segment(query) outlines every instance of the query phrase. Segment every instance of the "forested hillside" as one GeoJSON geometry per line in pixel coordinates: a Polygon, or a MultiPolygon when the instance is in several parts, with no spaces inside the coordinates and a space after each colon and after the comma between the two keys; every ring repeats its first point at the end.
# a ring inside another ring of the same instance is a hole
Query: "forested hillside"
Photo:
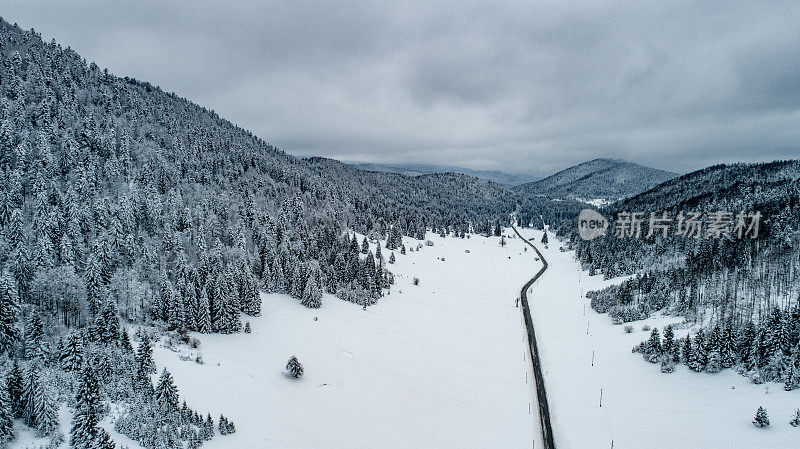
{"type": "Polygon", "coordinates": [[[598,158],[566,169],[540,180],[517,186],[513,190],[528,195],[537,195],[552,198],[590,201],[599,200],[607,202],[611,202],[637,194],[654,186],[675,177],[676,174],[625,161],[602,158],[598,158]]]}
{"type": "MultiPolygon", "coordinates": [[[[800,208],[800,161],[778,161],[774,163],[719,165],[684,175],[638,195],[599,210],[607,219],[614,220],[622,212],[642,212],[641,238],[615,236],[617,230],[612,226],[606,236],[589,241],[581,240],[575,231],[575,223],[561,222],[559,232],[567,238],[585,267],[609,277],[639,273],[621,285],[589,294],[596,310],[609,313],[618,322],[641,319],[657,309],[684,316],[707,329],[698,338],[675,349],[675,361],[683,349],[683,361],[699,372],[712,362],[712,371],[736,365],[756,380],[787,381],[787,388],[795,388],[799,384],[800,354],[800,208]],[[652,211],[660,218],[665,211],[673,220],[666,238],[660,228],[648,238],[649,217],[652,211]],[[699,213],[699,231],[679,235],[677,218],[681,214],[699,213]],[[727,233],[715,235],[712,226],[717,212],[729,212],[727,233]],[[757,233],[752,229],[740,236],[736,229],[739,224],[751,225],[750,217],[758,212],[762,215],[757,233]]],[[[661,361],[662,346],[655,346],[656,335],[651,343],[640,347],[651,361],[661,361]]]]}
{"type": "MultiPolygon", "coordinates": [[[[55,42],[43,43],[39,34],[0,21],[0,351],[6,359],[9,389],[0,389],[0,441],[13,439],[10,417],[21,416],[40,434],[60,440],[54,410],[64,401],[74,409],[73,447],[109,447],[108,435],[98,427],[105,400],[117,402],[126,410],[116,422],[119,430],[147,447],[196,447],[214,434],[213,422],[184,407],[177,407],[178,398],[169,373],[164,372],[155,390],[150,382],[151,364],[146,332],[139,335],[138,355],[134,355],[125,326],[150,323],[188,342],[187,331],[228,333],[242,330],[242,316],[260,314],[259,290],[291,294],[307,307],[320,307],[323,290],[366,306],[378,300],[392,280],[380,254],[364,253],[352,230],[385,240],[388,249],[397,247],[403,234],[422,238],[426,228],[463,237],[466,232],[492,232],[505,223],[524,199],[500,186],[463,175],[404,176],[364,173],[327,160],[298,160],[204,108],[145,82],[115,76],[55,42]],[[31,393],[20,400],[17,386],[31,393]]],[[[219,432],[233,430],[226,420],[219,432]]]]}

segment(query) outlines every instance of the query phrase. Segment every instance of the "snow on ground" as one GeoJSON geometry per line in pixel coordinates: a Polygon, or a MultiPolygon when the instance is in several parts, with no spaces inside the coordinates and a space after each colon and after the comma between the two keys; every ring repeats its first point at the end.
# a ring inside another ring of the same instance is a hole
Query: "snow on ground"
{"type": "MultiPolygon", "coordinates": [[[[388,266],[397,280],[390,294],[366,310],[326,294],[321,310],[306,309],[287,295],[263,295],[262,317],[250,318],[253,334],[199,335],[204,365],[178,359],[180,355],[160,345],[154,351],[159,370],[166,365],[173,375],[182,398],[203,414],[210,410],[216,422],[220,412],[236,422],[236,434],[216,437],[203,448],[258,447],[283,448],[531,448],[533,436],[539,434],[535,411],[525,336],[520,310],[513,305],[520,287],[539,268],[519,238],[509,238],[507,247],[500,247],[498,237],[444,238],[428,234],[435,245],[402,255],[396,250],[397,263],[388,266]],[[294,353],[304,365],[306,374],[299,380],[288,379],[282,372],[288,358],[294,353]],[[420,286],[412,286],[413,276],[420,277],[420,286]]],[[[416,240],[405,239],[406,246],[418,244],[416,240]]],[[[383,249],[385,259],[391,252],[383,249]]]]}
{"type": "MultiPolygon", "coordinates": [[[[532,288],[529,298],[541,356],[556,442],[559,449],[578,448],[610,448],[613,439],[613,448],[779,448],[800,447],[800,430],[787,424],[794,410],[800,407],[800,391],[785,392],[779,383],[755,385],[729,369],[717,374],[689,372],[682,364],[671,374],[660,374],[660,365],[644,362],[640,354],[631,353],[631,348],[649,337],[649,332],[640,330],[644,324],[660,327],[683,320],[673,317],[656,317],[632,323],[636,331],[625,335],[622,325],[613,325],[607,315],[594,312],[583,294],[620,280],[603,281],[601,276],[589,277],[586,272],[581,273],[572,253],[559,251],[560,244],[551,236],[549,249],[541,249],[550,267],[532,288]],[[772,425],[766,429],[755,428],[751,422],[759,405],[766,407],[772,425]],[[601,387],[603,391],[602,409],[599,405],[601,387]]],[[[533,237],[538,244],[542,231],[523,230],[523,235],[533,237]]],[[[685,336],[686,330],[678,330],[675,336],[685,336]]]]}

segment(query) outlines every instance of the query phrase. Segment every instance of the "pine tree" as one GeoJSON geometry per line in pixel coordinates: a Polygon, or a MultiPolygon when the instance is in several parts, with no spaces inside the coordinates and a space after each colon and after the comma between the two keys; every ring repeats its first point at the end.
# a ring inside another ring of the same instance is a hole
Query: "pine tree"
{"type": "Polygon", "coordinates": [[[798,368],[792,366],[787,368],[784,374],[784,380],[785,378],[784,387],[784,391],[791,391],[797,388],[799,379],[798,378],[798,368]]]}
{"type": "Polygon", "coordinates": [[[369,251],[369,243],[366,236],[365,236],[362,243],[361,248],[361,253],[363,254],[367,254],[369,251]]]}
{"type": "MultiPolygon", "coordinates": [[[[14,428],[13,430],[14,407],[5,388],[0,388],[0,447],[3,447],[15,438],[14,428]]],[[[8,379],[6,379],[4,383],[8,386],[8,379]]]]}
{"type": "Polygon", "coordinates": [[[209,307],[209,300],[205,289],[201,289],[197,304],[197,310],[195,318],[198,332],[203,333],[209,333],[212,331],[209,307]]]}
{"type": "Polygon", "coordinates": [[[547,231],[543,232],[543,236],[542,237],[541,242],[543,245],[547,245],[548,243],[548,242],[547,231]]]}
{"type": "Polygon", "coordinates": [[[120,337],[119,327],[120,327],[117,309],[116,305],[114,301],[108,300],[102,311],[102,315],[104,324],[100,337],[102,342],[107,343],[112,343],[118,341],[120,337]]]}
{"type": "Polygon", "coordinates": [[[664,353],[668,354],[672,354],[674,349],[675,344],[674,337],[674,333],[671,325],[667,325],[664,330],[662,349],[664,353]]]}
{"type": "Polygon", "coordinates": [[[31,314],[25,324],[25,358],[32,359],[42,356],[41,345],[41,340],[44,334],[44,327],[40,318],[37,310],[32,310],[31,314]]]}
{"type": "Polygon", "coordinates": [[[132,354],[133,350],[127,328],[123,327],[122,331],[120,335],[120,346],[124,352],[132,354]]]}
{"type": "Polygon", "coordinates": [[[22,373],[16,360],[14,360],[5,380],[5,390],[8,394],[7,398],[13,417],[22,417],[24,405],[22,401],[23,385],[23,380],[22,373]]]}
{"type": "Polygon", "coordinates": [[[794,414],[792,419],[789,423],[794,427],[796,427],[800,426],[800,409],[795,409],[794,414]]]}
{"type": "Polygon", "coordinates": [[[401,248],[401,255],[405,255],[406,253],[406,249],[405,245],[402,245],[401,248]]]}
{"type": "Polygon", "coordinates": [[[691,338],[687,334],[687,337],[683,339],[683,349],[682,351],[683,363],[688,366],[690,362],[692,350],[691,338]]]}
{"type": "Polygon", "coordinates": [[[321,307],[322,289],[318,286],[315,278],[312,276],[307,280],[305,288],[303,292],[301,300],[301,304],[309,308],[317,308],[321,307]]]}
{"type": "Polygon", "coordinates": [[[75,399],[76,405],[70,432],[70,446],[74,449],[93,449],[92,446],[98,435],[98,430],[97,426],[102,417],[102,399],[100,395],[100,389],[99,382],[92,366],[87,366],[81,372],[78,389],[75,399]]]}
{"type": "Polygon", "coordinates": [[[55,400],[46,385],[39,378],[33,399],[34,403],[33,411],[36,417],[36,431],[39,436],[43,436],[48,435],[59,427],[58,412],[55,400]]]}
{"type": "Polygon", "coordinates": [[[722,358],[720,354],[717,350],[713,350],[708,353],[708,361],[705,368],[706,372],[711,373],[718,373],[722,368],[722,358]]]}
{"type": "Polygon", "coordinates": [[[18,337],[18,331],[16,327],[19,313],[19,300],[14,281],[9,271],[5,270],[0,278],[0,353],[10,351],[18,337]]]}
{"type": "Polygon", "coordinates": [[[291,356],[286,365],[286,369],[288,373],[291,377],[298,378],[302,376],[304,372],[304,369],[302,365],[295,356],[291,356]]]}
{"type": "Polygon", "coordinates": [[[81,336],[79,333],[73,331],[68,334],[61,348],[59,356],[59,361],[62,369],[66,371],[78,371],[81,369],[83,362],[83,344],[81,336]]]}
{"type": "Polygon", "coordinates": [[[393,264],[396,262],[394,251],[393,253],[392,251],[388,260],[388,263],[393,264]]]}
{"type": "Polygon", "coordinates": [[[762,406],[760,406],[757,411],[753,423],[754,425],[761,428],[768,427],[770,424],[766,409],[762,406]]]}
{"type": "Polygon", "coordinates": [[[153,353],[152,344],[147,334],[143,332],[139,346],[137,349],[136,358],[138,365],[143,372],[151,374],[156,372],[156,367],[153,358],[153,353]]]}
{"type": "Polygon", "coordinates": [[[644,355],[645,359],[652,363],[656,363],[660,361],[662,352],[661,341],[660,335],[658,329],[654,327],[651,332],[650,338],[645,345],[645,350],[644,355]]]}
{"type": "Polygon", "coordinates": [[[179,398],[177,389],[170,373],[164,368],[161,375],[155,390],[155,400],[166,410],[177,410],[179,398]]]}
{"type": "Polygon", "coordinates": [[[695,337],[692,345],[688,363],[688,367],[695,372],[699,372],[705,370],[705,357],[703,354],[703,342],[702,333],[698,333],[695,337]]]}

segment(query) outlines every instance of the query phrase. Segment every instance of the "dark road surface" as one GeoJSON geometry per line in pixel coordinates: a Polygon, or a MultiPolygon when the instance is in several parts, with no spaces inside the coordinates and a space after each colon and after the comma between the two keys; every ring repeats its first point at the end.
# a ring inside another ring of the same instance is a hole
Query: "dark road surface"
{"type": "Polygon", "coordinates": [[[520,295],[528,339],[534,378],[535,380],[540,423],[541,423],[543,446],[546,449],[554,449],[555,445],[551,423],[546,391],[538,350],[529,304],[527,298],[527,292],[531,285],[548,269],[548,263],[536,247],[531,242],[524,238],[516,228],[512,227],[515,233],[536,252],[542,263],[542,267],[522,288],[520,295]]]}

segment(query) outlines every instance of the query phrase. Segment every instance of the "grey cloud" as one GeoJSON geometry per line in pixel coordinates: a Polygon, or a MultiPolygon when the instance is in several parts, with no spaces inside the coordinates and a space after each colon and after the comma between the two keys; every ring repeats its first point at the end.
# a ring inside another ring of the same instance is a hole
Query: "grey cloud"
{"type": "Polygon", "coordinates": [[[149,81],[208,107],[289,152],[300,156],[322,155],[351,160],[436,163],[541,175],[596,156],[619,157],[669,170],[688,171],[719,162],[800,157],[800,33],[800,5],[796,2],[676,2],[643,5],[639,2],[435,2],[305,2],[48,2],[11,0],[4,2],[3,18],[52,37],[115,73],[149,81]]]}

